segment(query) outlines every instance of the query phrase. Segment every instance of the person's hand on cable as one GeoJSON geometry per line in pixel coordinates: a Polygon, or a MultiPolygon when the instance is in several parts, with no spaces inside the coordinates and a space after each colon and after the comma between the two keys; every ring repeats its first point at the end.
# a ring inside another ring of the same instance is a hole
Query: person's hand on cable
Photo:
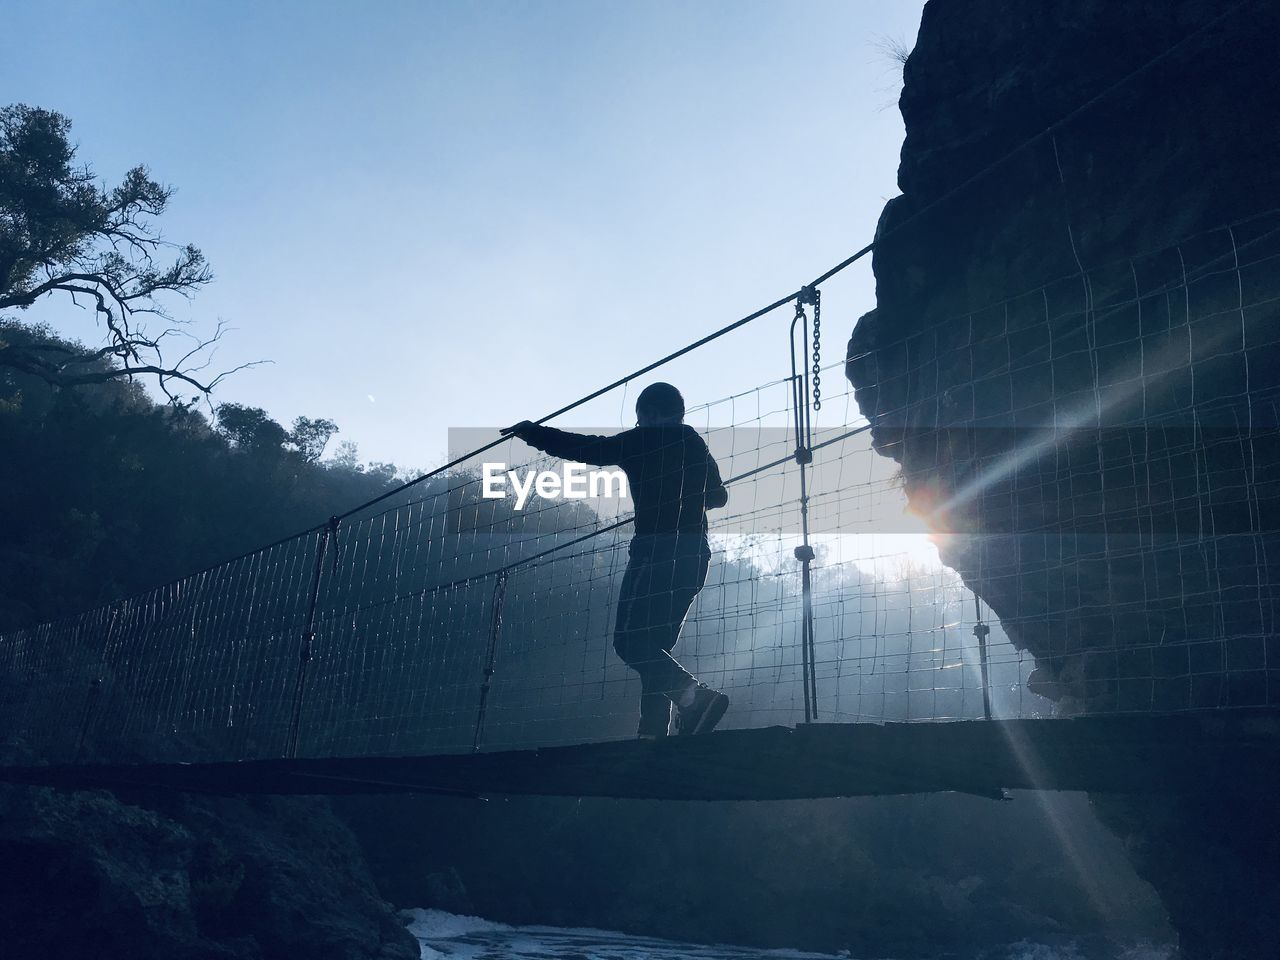
{"type": "Polygon", "coordinates": [[[505,436],[513,436],[518,439],[525,440],[529,432],[533,430],[536,425],[532,421],[524,420],[510,426],[503,428],[500,432],[505,436]]]}

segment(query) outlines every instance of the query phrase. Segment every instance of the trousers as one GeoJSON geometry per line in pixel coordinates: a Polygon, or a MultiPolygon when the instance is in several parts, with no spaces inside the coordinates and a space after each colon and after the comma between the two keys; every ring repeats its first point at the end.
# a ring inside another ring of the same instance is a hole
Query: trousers
{"type": "Polygon", "coordinates": [[[642,735],[665,736],[669,730],[673,701],[698,682],[672,655],[687,613],[706,580],[711,551],[703,533],[690,532],[638,535],[630,543],[628,564],[621,585],[613,645],[619,657],[639,675],[642,687],[639,731],[642,735]]]}

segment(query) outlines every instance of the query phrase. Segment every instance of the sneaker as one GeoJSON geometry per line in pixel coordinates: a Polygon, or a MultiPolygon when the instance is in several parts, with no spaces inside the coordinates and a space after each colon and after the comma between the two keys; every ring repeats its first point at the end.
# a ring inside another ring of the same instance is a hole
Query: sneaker
{"type": "Polygon", "coordinates": [[[679,734],[683,736],[707,733],[712,731],[724,715],[729,704],[729,698],[725,694],[710,689],[704,684],[699,684],[695,690],[693,703],[689,706],[679,708],[679,734]]]}

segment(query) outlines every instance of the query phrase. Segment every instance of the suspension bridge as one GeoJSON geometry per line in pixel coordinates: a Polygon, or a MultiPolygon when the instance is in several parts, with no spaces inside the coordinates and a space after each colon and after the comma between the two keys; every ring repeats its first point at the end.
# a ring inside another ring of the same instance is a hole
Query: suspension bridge
{"type": "MultiPolygon", "coordinates": [[[[1276,211],[1015,293],[876,349],[902,354],[892,378],[877,380],[875,409],[861,410],[843,374],[847,366],[878,362],[870,351],[823,363],[823,291],[876,246],[870,244],[797,290],[537,420],[557,420],[693,352],[713,363],[724,338],[748,324],[777,322],[778,377],[725,397],[696,397],[685,419],[704,435],[730,489],[729,507],[712,515],[713,562],[676,654],[732,702],[721,730],[709,736],[635,741],[637,681],[609,648],[629,532],[625,502],[534,499],[523,509],[483,495],[479,468],[485,457],[536,470],[553,464],[506,435],[477,436],[437,469],[303,532],[139,595],[0,637],[0,780],[56,786],[162,788],[242,793],[528,793],[686,799],[755,799],[956,790],[997,797],[1005,788],[1190,791],[1228,780],[1241,789],[1273,785],[1280,746],[1276,629],[1275,515],[1267,465],[1280,462],[1280,399],[1252,384],[1248,367],[1280,341],[1280,215],[1276,211]],[[964,513],[991,520],[937,537],[946,565],[905,508],[904,488],[939,487],[935,528],[964,513]],[[997,617],[965,583],[996,584],[1004,601],[997,617]],[[977,392],[1002,402],[997,419],[975,417],[977,392]],[[942,384],[952,370],[970,370],[965,392],[942,384]],[[1051,508],[1018,512],[1032,490],[1051,508]],[[999,337],[982,339],[992,316],[1004,316],[999,337]],[[1053,377],[1087,371],[1069,392],[1053,377]],[[984,436],[1012,431],[1018,443],[986,443],[984,436]],[[1092,465],[1072,460],[1081,448],[1097,451],[1092,465]],[[1082,566],[1103,591],[1081,589],[1082,566]],[[1105,461],[1106,489],[1091,487],[1105,461]]],[[[1064,133],[1072,119],[1187,43],[1188,37],[892,228],[904,230],[1032,144],[1064,133]]]]}
{"type": "MultiPolygon", "coordinates": [[[[54,785],[167,787],[218,792],[340,793],[399,790],[455,794],[522,793],[736,799],[956,790],[996,796],[1004,789],[1174,790],[1199,788],[1219,774],[1266,784],[1280,756],[1271,611],[1276,585],[1266,558],[1274,534],[1265,510],[1247,511],[1242,525],[1199,526],[1194,537],[1154,525],[1162,495],[1150,472],[1141,483],[1146,516],[1121,513],[1103,533],[1103,561],[1157,554],[1170,543],[1199,556],[1238,556],[1243,543],[1257,560],[1252,592],[1179,589],[1175,605],[1204,630],[1125,632],[1137,615],[1169,624],[1169,596],[1119,597],[1120,612],[1098,609],[1067,589],[1027,598],[1017,611],[994,618],[903,513],[903,471],[871,448],[886,423],[901,435],[906,412],[881,409],[865,422],[838,365],[821,363],[821,295],[808,286],[790,300],[789,365],[775,381],[693,406],[685,418],[706,437],[731,490],[728,508],[713,515],[711,573],[685,627],[678,656],[732,700],[724,731],[648,744],[634,741],[638,682],[608,647],[631,521],[624,501],[533,499],[523,509],[482,495],[477,465],[486,456],[538,470],[553,461],[499,434],[418,479],[302,533],[138,596],[0,638],[0,708],[10,757],[0,776],[11,781],[54,785]],[[1009,638],[1113,616],[1112,642],[1032,655],[1009,638]],[[1089,691],[1087,717],[1034,693],[1036,676],[1077,676],[1089,691]],[[1241,619],[1240,603],[1256,606],[1258,617],[1241,619]]],[[[1141,255],[1123,265],[1138,283],[1126,299],[1061,298],[1062,284],[1102,288],[1099,274],[1082,274],[1004,302],[1037,305],[1044,326],[1097,323],[1106,312],[1165,304],[1167,327],[1279,320],[1272,276],[1280,256],[1280,215],[1268,214],[1222,231],[1234,241],[1188,267],[1192,246],[1141,255]],[[1199,297],[1206,283],[1236,300],[1199,297]]],[[[1032,432],[1035,452],[1013,470],[1030,477],[1082,433],[1074,423],[1032,432]]],[[[957,363],[974,353],[961,316],[943,324],[923,366],[957,363]]],[[[989,539],[984,576],[1015,576],[1028,567],[996,532],[968,531],[968,541],[989,539]]],[[[1255,425],[1231,440],[1265,461],[1278,433],[1262,397],[1255,425]]],[[[1009,472],[1008,459],[972,442],[961,474],[981,480],[1009,472]]],[[[1024,525],[1019,535],[1099,536],[1092,518],[1024,525]]],[[[1160,357],[1132,374],[1149,389],[1197,355],[1170,356],[1166,338],[1160,357]]],[[[973,427],[942,422],[912,427],[912,438],[950,447],[973,427]]],[[[1211,496],[1220,470],[1193,457],[1196,488],[1211,496]]],[[[1130,459],[1151,466],[1154,449],[1129,427],[1130,459]]],[[[1073,575],[1047,552],[1037,563],[1064,583],[1073,575]]],[[[1090,444],[1118,429],[1097,420],[1083,433],[1090,444]]],[[[615,391],[663,361],[609,385],[615,391]]]]}

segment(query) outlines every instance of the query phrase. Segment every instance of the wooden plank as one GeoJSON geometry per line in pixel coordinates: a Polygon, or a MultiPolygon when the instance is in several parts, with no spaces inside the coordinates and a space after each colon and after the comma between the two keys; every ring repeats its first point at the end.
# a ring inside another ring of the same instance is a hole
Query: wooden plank
{"type": "Polygon", "coordinates": [[[187,764],[86,764],[0,768],[0,781],[74,788],[158,788],[221,794],[338,794],[415,792],[468,796],[511,794],[695,800],[758,800],[959,791],[997,797],[1003,789],[1084,790],[1098,792],[1184,792],[1218,788],[1275,790],[1280,769],[1280,711],[1259,709],[1161,715],[1125,715],[1046,720],[1004,720],[939,723],[826,724],[717,732],[709,736],[653,741],[619,741],[519,751],[429,756],[279,759],[187,764]]]}

